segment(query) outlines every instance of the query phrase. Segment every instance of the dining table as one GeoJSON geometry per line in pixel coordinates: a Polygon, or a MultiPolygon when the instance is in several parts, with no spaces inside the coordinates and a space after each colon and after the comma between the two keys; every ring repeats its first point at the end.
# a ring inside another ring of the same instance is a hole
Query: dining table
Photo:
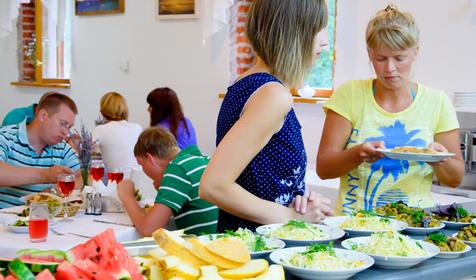
{"type": "Polygon", "coordinates": [[[80,209],[76,215],[72,217],[73,222],[64,222],[59,218],[55,218],[50,221],[48,235],[46,241],[36,243],[30,242],[28,231],[22,233],[13,231],[8,225],[21,218],[17,214],[23,210],[24,206],[17,206],[12,208],[0,209],[0,258],[15,258],[17,250],[24,249],[32,249],[49,250],[56,249],[65,251],[77,245],[85,242],[90,238],[110,228],[114,230],[116,239],[120,242],[136,240],[142,237],[135,228],[126,213],[103,213],[100,215],[86,215],[84,210],[80,209]]]}

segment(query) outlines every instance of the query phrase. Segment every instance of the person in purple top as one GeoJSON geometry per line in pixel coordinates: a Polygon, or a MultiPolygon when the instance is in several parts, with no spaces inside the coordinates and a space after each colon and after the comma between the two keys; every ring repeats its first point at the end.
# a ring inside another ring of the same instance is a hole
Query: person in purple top
{"type": "Polygon", "coordinates": [[[149,105],[148,109],[151,118],[150,125],[153,126],[160,126],[169,130],[176,138],[179,148],[183,149],[190,145],[197,145],[197,142],[195,130],[190,120],[185,117],[179,100],[175,91],[167,87],[160,87],[162,88],[157,88],[151,91],[147,97],[147,102],[149,105]]]}

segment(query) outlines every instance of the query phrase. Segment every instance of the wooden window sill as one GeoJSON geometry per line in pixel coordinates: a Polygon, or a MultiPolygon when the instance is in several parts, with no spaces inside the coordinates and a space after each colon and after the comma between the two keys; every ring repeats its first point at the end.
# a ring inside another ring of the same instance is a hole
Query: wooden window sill
{"type": "Polygon", "coordinates": [[[70,85],[69,81],[65,82],[46,82],[48,83],[42,82],[31,82],[20,81],[16,82],[11,82],[11,85],[14,86],[21,86],[36,87],[55,88],[68,88],[71,86],[70,85]]]}

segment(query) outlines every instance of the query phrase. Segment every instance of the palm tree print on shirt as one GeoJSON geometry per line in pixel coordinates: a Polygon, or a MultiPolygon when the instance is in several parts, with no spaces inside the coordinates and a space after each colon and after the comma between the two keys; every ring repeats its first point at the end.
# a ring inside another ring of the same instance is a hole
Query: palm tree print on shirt
{"type": "MultiPolygon", "coordinates": [[[[371,164],[370,169],[370,173],[367,179],[364,194],[364,210],[372,210],[375,196],[380,185],[391,174],[395,183],[401,174],[408,173],[409,167],[409,162],[406,160],[394,160],[384,157],[371,164]],[[382,175],[371,191],[370,197],[369,195],[371,179],[379,170],[382,170],[382,175]]],[[[420,138],[415,138],[413,137],[422,131],[417,129],[407,132],[403,123],[398,120],[397,119],[393,125],[380,127],[377,129],[384,135],[377,137],[372,137],[365,139],[365,142],[383,141],[386,148],[391,149],[404,146],[422,147],[426,147],[426,141],[420,138]]]]}

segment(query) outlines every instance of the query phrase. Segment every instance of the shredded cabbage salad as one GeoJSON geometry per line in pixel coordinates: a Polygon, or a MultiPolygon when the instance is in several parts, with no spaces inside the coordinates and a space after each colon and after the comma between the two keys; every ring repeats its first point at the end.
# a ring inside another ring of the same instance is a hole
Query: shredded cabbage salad
{"type": "Polygon", "coordinates": [[[291,220],[286,224],[281,226],[277,229],[270,233],[271,237],[288,239],[295,240],[314,240],[321,239],[329,237],[326,233],[319,228],[311,224],[298,220],[291,220]]]}
{"type": "Polygon", "coordinates": [[[365,265],[362,261],[341,258],[336,255],[332,242],[328,244],[330,245],[316,244],[307,247],[306,251],[298,253],[292,256],[289,260],[289,264],[297,267],[304,268],[308,268],[324,270],[341,270],[355,268],[365,265]]]}
{"type": "MultiPolygon", "coordinates": [[[[252,252],[261,252],[276,249],[280,246],[272,246],[266,242],[266,237],[259,235],[255,234],[251,231],[247,229],[239,228],[235,231],[228,230],[223,234],[217,234],[216,236],[217,238],[226,237],[233,239],[238,240],[244,243],[248,248],[252,252]]],[[[212,235],[210,235],[209,239],[212,240],[214,239],[212,235]]]]}
{"type": "Polygon", "coordinates": [[[426,256],[430,254],[425,250],[423,248],[419,241],[414,240],[409,237],[393,231],[388,231],[386,232],[378,232],[371,235],[368,242],[364,244],[356,244],[352,245],[352,249],[365,253],[373,255],[392,256],[413,257],[422,256],[426,256]]]}
{"type": "Polygon", "coordinates": [[[390,219],[381,217],[375,215],[371,215],[362,213],[357,213],[357,214],[348,219],[341,224],[340,228],[344,229],[357,230],[379,231],[396,230],[392,224],[390,219]]]}

